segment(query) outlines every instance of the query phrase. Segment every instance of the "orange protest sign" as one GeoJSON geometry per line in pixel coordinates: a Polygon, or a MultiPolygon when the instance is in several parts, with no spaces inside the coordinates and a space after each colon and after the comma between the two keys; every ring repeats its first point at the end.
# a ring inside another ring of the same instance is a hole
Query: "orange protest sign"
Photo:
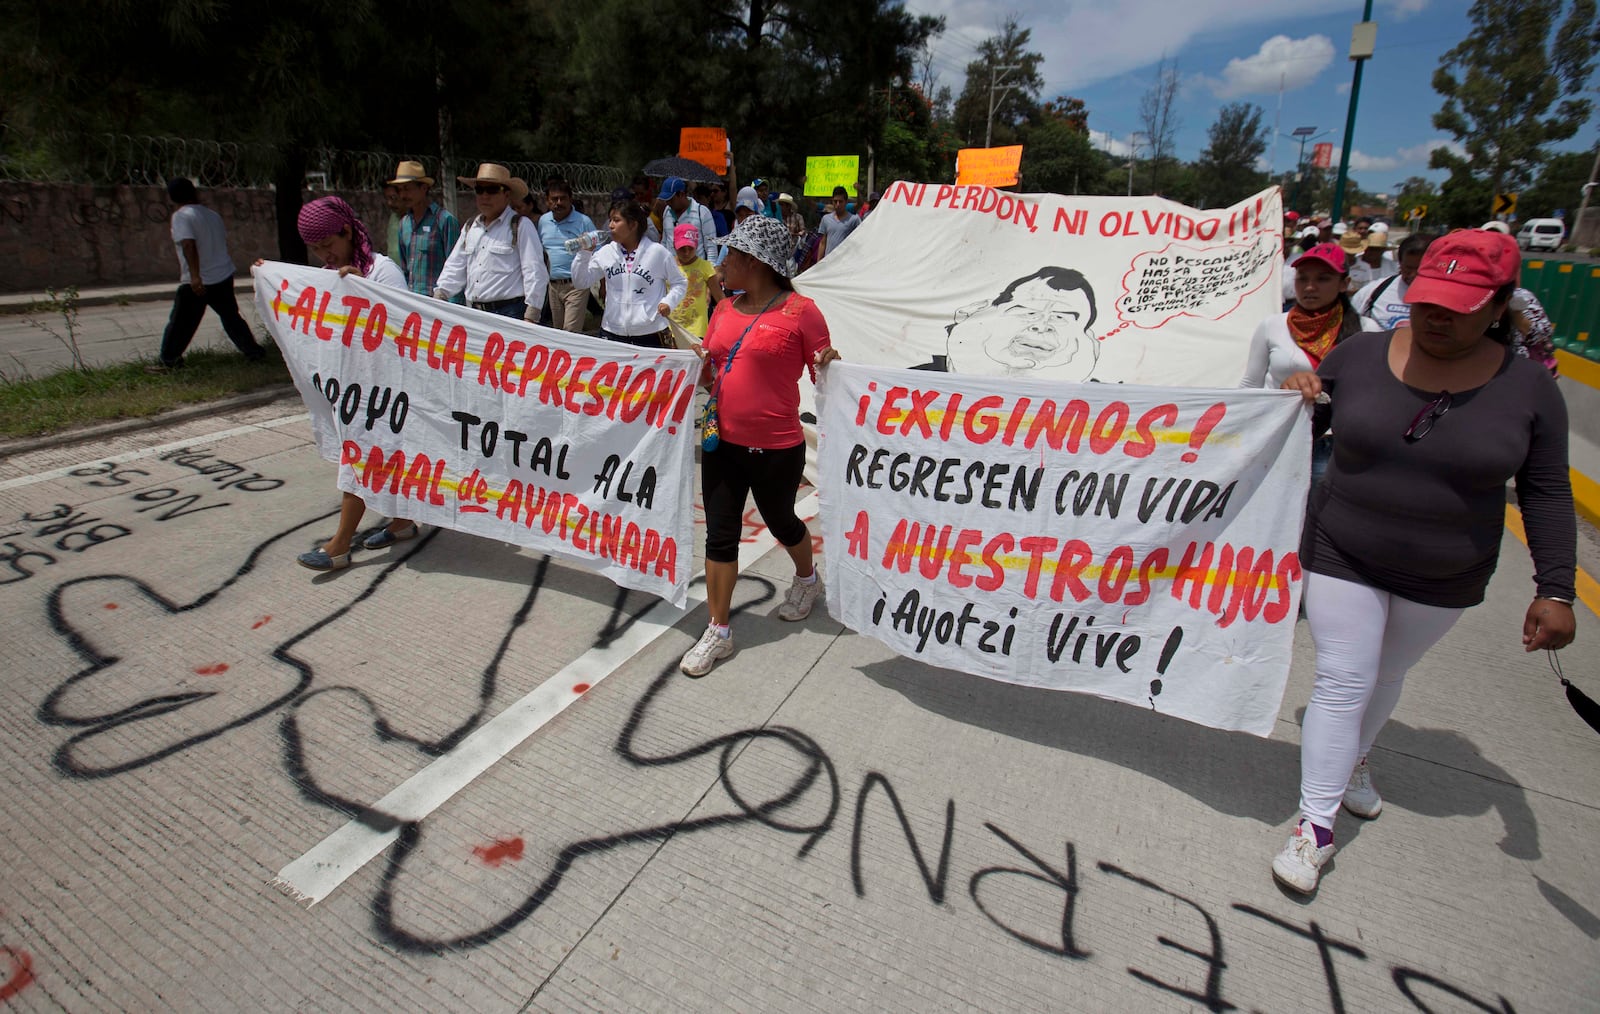
{"type": "Polygon", "coordinates": [[[679,157],[689,159],[706,166],[719,175],[726,174],[728,166],[728,144],[726,132],[723,128],[703,127],[683,127],[680,132],[680,144],[679,157]]]}
{"type": "Polygon", "coordinates": [[[1020,145],[992,148],[969,148],[959,150],[957,160],[957,185],[982,185],[996,187],[1018,184],[1020,163],[1023,149],[1020,145]]]}

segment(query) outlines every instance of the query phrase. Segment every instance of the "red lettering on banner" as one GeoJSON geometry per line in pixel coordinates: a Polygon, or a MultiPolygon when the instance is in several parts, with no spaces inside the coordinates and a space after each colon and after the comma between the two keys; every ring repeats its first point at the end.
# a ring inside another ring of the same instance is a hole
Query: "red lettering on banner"
{"type": "Polygon", "coordinates": [[[403,322],[400,333],[397,339],[397,353],[402,356],[409,355],[409,359],[413,362],[417,361],[418,349],[421,338],[422,326],[420,313],[411,312],[403,322]]]}
{"type": "Polygon", "coordinates": [[[293,329],[298,328],[303,334],[310,335],[310,322],[315,315],[316,298],[317,294],[316,289],[310,285],[303,289],[289,313],[289,327],[293,329]]]}
{"type": "Polygon", "coordinates": [[[463,377],[467,351],[468,336],[466,328],[461,325],[454,325],[450,331],[441,365],[441,369],[447,372],[451,370],[453,365],[455,375],[458,379],[463,377]]]}
{"type": "Polygon", "coordinates": [[[368,352],[376,352],[383,344],[387,327],[387,309],[386,304],[380,302],[372,304],[367,316],[366,324],[362,337],[362,348],[368,352]]]}
{"type": "Polygon", "coordinates": [[[508,392],[512,391],[511,376],[516,371],[517,363],[517,357],[522,355],[526,350],[527,346],[525,342],[518,340],[513,340],[508,344],[501,369],[499,386],[501,390],[508,392]]]}
{"type": "Polygon", "coordinates": [[[549,357],[549,350],[545,345],[540,344],[531,346],[528,350],[520,371],[519,385],[517,391],[518,397],[525,397],[527,388],[541,376],[549,357]]]}
{"type": "Polygon", "coordinates": [[[561,382],[573,361],[571,354],[564,349],[556,348],[551,350],[549,361],[540,382],[539,404],[552,404],[560,408],[565,398],[560,388],[561,382]]]}
{"type": "Polygon", "coordinates": [[[1069,453],[1077,453],[1090,411],[1087,401],[1072,399],[1058,418],[1056,405],[1052,400],[1043,402],[1036,413],[1024,445],[1031,449],[1042,432],[1052,450],[1062,450],[1064,442],[1069,453]]]}
{"type": "Polygon", "coordinates": [[[332,329],[325,325],[325,318],[332,296],[332,292],[324,292],[319,304],[314,324],[314,329],[316,338],[323,341],[331,341],[333,336],[332,329]]]}
{"type": "Polygon", "coordinates": [[[1128,441],[1124,446],[1124,453],[1130,457],[1139,458],[1146,457],[1153,453],[1157,446],[1157,440],[1151,428],[1158,421],[1165,426],[1169,426],[1177,421],[1179,414],[1178,406],[1169,403],[1152,407],[1142,414],[1135,426],[1136,436],[1128,441]]]}
{"type": "Polygon", "coordinates": [[[604,391],[609,386],[614,388],[619,370],[618,364],[614,362],[601,363],[595,372],[595,376],[589,387],[591,399],[583,408],[584,415],[595,416],[601,414],[605,407],[604,391]]]}
{"type": "Polygon", "coordinates": [[[1084,601],[1091,593],[1079,575],[1093,562],[1093,552],[1083,540],[1073,539],[1066,543],[1058,560],[1050,594],[1054,601],[1061,602],[1065,593],[1069,591],[1075,601],[1084,601]]]}
{"type": "Polygon", "coordinates": [[[432,322],[429,335],[426,357],[429,368],[437,370],[441,368],[442,362],[436,347],[438,338],[443,326],[443,321],[436,318],[432,322]]]}
{"type": "Polygon", "coordinates": [[[980,412],[998,407],[1004,404],[1004,398],[992,394],[979,399],[973,403],[964,420],[964,432],[968,439],[974,443],[981,444],[990,440],[999,428],[998,419],[993,415],[978,417],[980,412]]]}
{"type": "Polygon", "coordinates": [[[480,359],[477,382],[481,386],[487,385],[500,390],[499,366],[498,362],[505,350],[505,339],[499,332],[491,332],[487,337],[480,359]]]}
{"type": "Polygon", "coordinates": [[[1039,577],[1042,570],[1044,554],[1053,551],[1058,544],[1056,538],[1044,536],[1031,536],[1020,539],[1019,548],[1030,554],[1029,568],[1024,587],[1024,593],[1030,600],[1037,597],[1039,577]]]}
{"type": "MultiPolygon", "coordinates": [[[[570,374],[564,403],[567,411],[574,414],[584,413],[591,415],[595,413],[587,411],[587,406],[578,404],[577,397],[589,389],[582,377],[595,367],[596,359],[591,356],[583,356],[577,360],[570,374]]],[[[591,405],[596,403],[591,401],[591,405]]]]}
{"type": "Polygon", "coordinates": [[[361,311],[369,305],[369,301],[362,297],[354,295],[344,295],[341,301],[346,311],[346,322],[341,338],[342,344],[347,348],[352,346],[355,330],[358,325],[361,311]]]}

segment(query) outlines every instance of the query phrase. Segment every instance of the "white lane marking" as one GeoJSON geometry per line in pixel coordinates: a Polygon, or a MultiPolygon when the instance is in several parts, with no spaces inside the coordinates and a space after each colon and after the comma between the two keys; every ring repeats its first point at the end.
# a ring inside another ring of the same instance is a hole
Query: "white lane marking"
{"type": "Polygon", "coordinates": [[[274,428],[297,422],[309,420],[309,413],[302,412],[261,423],[227,429],[183,440],[115,455],[91,457],[77,464],[65,466],[44,472],[21,476],[0,482],[0,491],[20,487],[67,476],[76,469],[104,462],[118,464],[133,461],[174,450],[227,439],[256,432],[262,429],[274,428]]]}
{"type": "MultiPolygon", "coordinates": [[[[680,610],[660,600],[609,646],[592,648],[465,738],[456,748],[436,759],[373,805],[375,810],[407,822],[422,820],[582,696],[573,692],[573,684],[588,683],[591,689],[683,619],[688,610],[705,601],[703,584],[689,593],[690,607],[680,610]]],[[[281,870],[272,884],[286,894],[314,906],[398,838],[398,830],[378,830],[353,819],[281,870]]],[[[753,542],[741,544],[739,564],[743,571],[778,545],[769,531],[763,531],[753,542]]],[[[799,516],[810,521],[817,511],[817,495],[814,491],[795,507],[799,516]]]]}

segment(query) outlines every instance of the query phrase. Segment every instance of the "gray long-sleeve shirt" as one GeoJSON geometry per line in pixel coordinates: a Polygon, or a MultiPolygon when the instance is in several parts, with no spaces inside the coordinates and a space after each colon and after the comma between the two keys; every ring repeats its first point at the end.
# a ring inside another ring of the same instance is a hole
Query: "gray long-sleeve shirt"
{"type": "Polygon", "coordinates": [[[1574,598],[1576,528],[1567,459],[1568,422],[1564,398],[1544,368],[1507,350],[1501,369],[1483,387],[1452,394],[1451,405],[1421,440],[1405,440],[1406,428],[1437,395],[1406,386],[1388,367],[1388,350],[1393,331],[1355,334],[1329,352],[1318,371],[1331,402],[1317,409],[1314,432],[1334,428],[1334,451],[1325,480],[1313,491],[1301,549],[1302,564],[1312,572],[1363,583],[1424,604],[1458,609],[1480,603],[1496,565],[1504,524],[1506,482],[1514,477],[1534,565],[1537,594],[1574,598]]]}

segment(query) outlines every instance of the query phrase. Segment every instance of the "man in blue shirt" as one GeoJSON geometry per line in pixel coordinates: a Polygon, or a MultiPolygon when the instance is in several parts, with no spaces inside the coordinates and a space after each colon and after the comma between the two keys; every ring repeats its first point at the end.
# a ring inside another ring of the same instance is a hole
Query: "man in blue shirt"
{"type": "Polygon", "coordinates": [[[460,226],[455,216],[431,199],[430,190],[434,182],[420,162],[407,160],[400,163],[395,178],[384,185],[395,189],[405,213],[399,221],[395,247],[389,253],[403,269],[410,291],[431,296],[444,265],[460,234],[460,226]]]}
{"type": "Polygon", "coordinates": [[[544,181],[544,193],[549,210],[537,220],[539,232],[549,266],[549,302],[553,326],[569,332],[582,333],[585,327],[589,289],[574,287],[571,269],[574,254],[566,249],[565,242],[595,230],[595,225],[589,217],[573,208],[571,183],[562,177],[550,177],[544,181]]]}

